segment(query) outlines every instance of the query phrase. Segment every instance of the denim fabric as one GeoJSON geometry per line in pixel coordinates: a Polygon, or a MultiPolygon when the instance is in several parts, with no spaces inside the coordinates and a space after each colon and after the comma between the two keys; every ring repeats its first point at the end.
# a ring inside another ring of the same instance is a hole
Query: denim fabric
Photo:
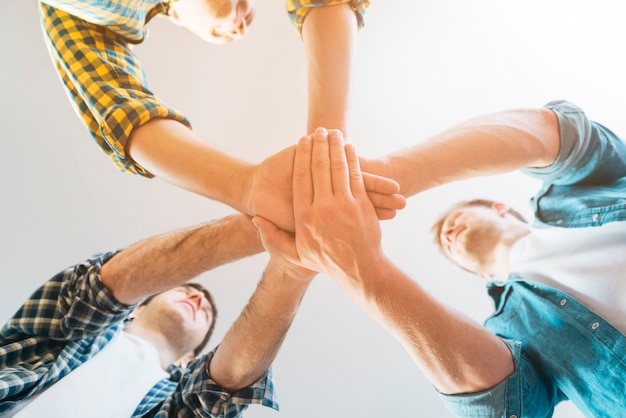
{"type": "Polygon", "coordinates": [[[477,393],[454,395],[439,394],[449,411],[454,415],[459,417],[488,418],[501,417],[505,418],[514,417],[550,417],[556,403],[564,399],[562,393],[555,391],[554,385],[544,384],[541,375],[534,370],[532,363],[522,351],[522,342],[503,338],[513,356],[515,370],[507,379],[490,389],[477,393]]]}
{"type": "Polygon", "coordinates": [[[626,144],[610,130],[600,124],[588,120],[581,109],[567,102],[550,102],[546,107],[552,109],[558,117],[561,136],[561,149],[555,163],[548,167],[539,169],[525,169],[523,172],[544,182],[543,187],[531,201],[537,224],[566,227],[580,227],[599,226],[608,222],[626,220],[626,144]]]}
{"type": "MultiPolygon", "coordinates": [[[[569,398],[587,417],[626,417],[626,336],[567,294],[544,285],[525,281],[523,277],[512,276],[504,283],[493,282],[488,285],[488,292],[494,301],[496,309],[493,315],[485,321],[485,326],[505,341],[511,350],[515,367],[515,372],[498,385],[484,392],[458,395],[440,395],[449,410],[457,416],[470,417],[551,417],[556,404],[569,398]]],[[[622,140],[602,125],[588,120],[582,110],[569,102],[560,101],[546,104],[558,116],[561,140],[560,153],[553,165],[540,169],[525,169],[524,173],[543,180],[544,186],[531,201],[535,212],[536,223],[548,227],[585,227],[598,226],[608,222],[626,220],[626,146],[622,140]]]]}

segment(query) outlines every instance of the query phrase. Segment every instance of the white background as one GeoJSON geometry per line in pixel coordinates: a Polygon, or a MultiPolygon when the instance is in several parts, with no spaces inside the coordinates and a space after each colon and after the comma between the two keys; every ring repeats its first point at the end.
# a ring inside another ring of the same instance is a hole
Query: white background
{"type": "MultiPolygon", "coordinates": [[[[353,88],[352,139],[361,155],[376,156],[414,144],[469,117],[513,107],[538,107],[553,99],[567,99],[583,107],[591,117],[625,136],[626,87],[624,7],[620,0],[597,2],[574,0],[507,2],[492,0],[472,1],[374,1],[367,14],[367,24],[359,35],[358,60],[353,88]]],[[[3,1],[0,28],[1,155],[0,182],[0,321],[6,321],[35,288],[58,271],[93,254],[129,244],[144,237],[230,214],[229,208],[164,183],[118,172],[92,141],[71,108],[47,54],[40,31],[36,1],[3,1]]],[[[258,1],[256,18],[246,38],[229,46],[211,46],[164,20],[154,19],[147,41],[137,48],[153,88],[166,103],[186,113],[199,135],[219,147],[254,163],[294,142],[304,133],[306,108],[304,58],[301,43],[285,15],[283,2],[258,1]]],[[[313,284],[274,366],[282,417],[449,417],[431,386],[413,366],[405,352],[337,289],[329,277],[319,276],[313,284]]],[[[538,184],[516,173],[448,185],[411,198],[406,209],[383,227],[385,249],[398,265],[437,296],[480,321],[492,310],[481,281],[444,262],[432,243],[429,228],[439,212],[461,198],[480,197],[501,199],[529,215],[527,201],[538,184]]],[[[251,295],[267,258],[262,255],[208,272],[199,279],[214,292],[221,312],[212,345],[217,343],[251,295]]],[[[274,417],[276,412],[252,406],[248,417],[274,417]]],[[[558,408],[557,417],[579,417],[570,404],[558,408]]]]}

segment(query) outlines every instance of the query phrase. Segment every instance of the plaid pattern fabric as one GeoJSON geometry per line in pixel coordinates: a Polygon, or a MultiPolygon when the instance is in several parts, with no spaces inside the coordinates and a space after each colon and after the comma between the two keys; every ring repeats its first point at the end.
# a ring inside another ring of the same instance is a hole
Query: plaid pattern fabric
{"type": "Polygon", "coordinates": [[[190,122],[181,113],[164,105],[158,97],[149,89],[146,76],[137,57],[132,52],[127,39],[103,26],[95,25],[74,15],[40,2],[40,12],[44,35],[54,64],[78,115],[82,118],[96,143],[113,161],[120,170],[151,177],[150,173],[131,159],[125,151],[125,146],[133,129],[155,118],[167,118],[176,120],[191,128],[190,122]]]}
{"type": "MultiPolygon", "coordinates": [[[[17,403],[47,388],[98,353],[123,327],[123,323],[133,308],[119,304],[100,280],[100,267],[116,253],[98,254],[91,259],[62,271],[44,284],[31,297],[0,330],[0,414],[8,410],[17,403]]],[[[256,383],[232,395],[222,391],[208,374],[208,366],[212,353],[193,360],[184,370],[171,365],[168,371],[171,377],[157,383],[138,406],[132,417],[182,417],[203,416],[233,418],[239,416],[248,404],[260,404],[278,409],[270,371],[256,383]]]]}
{"type": "Polygon", "coordinates": [[[71,14],[95,25],[102,26],[124,38],[129,42],[138,43],[142,41],[145,35],[145,23],[156,14],[165,12],[168,6],[167,1],[163,2],[159,0],[47,0],[40,0],[48,5],[71,14]]]}
{"type": "Polygon", "coordinates": [[[363,27],[365,11],[370,4],[370,0],[286,0],[286,6],[287,12],[299,35],[302,36],[302,28],[305,18],[312,7],[316,7],[328,5],[336,5],[346,3],[350,3],[352,9],[355,13],[357,18],[359,28],[363,27]]]}
{"type": "Polygon", "coordinates": [[[6,410],[16,402],[36,393],[54,383],[97,353],[113,337],[129,310],[119,305],[99,280],[99,266],[114,253],[98,256],[86,262],[69,268],[55,276],[36,291],[31,297],[0,330],[0,412],[6,410]]]}
{"type": "Polygon", "coordinates": [[[136,410],[133,417],[154,417],[163,418],[176,417],[180,418],[203,417],[235,418],[242,416],[243,411],[251,404],[258,404],[278,410],[278,404],[275,396],[274,387],[270,370],[257,382],[230,395],[222,390],[208,375],[208,366],[215,350],[206,356],[202,356],[189,363],[184,370],[173,366],[167,371],[171,373],[170,380],[163,380],[153,387],[136,410]]]}
{"type": "MultiPolygon", "coordinates": [[[[44,36],[53,62],[77,113],[81,118],[98,146],[110,157],[117,168],[126,172],[152,177],[151,173],[131,159],[126,152],[125,147],[132,130],[156,118],[166,118],[176,120],[191,128],[191,124],[183,114],[165,105],[149,88],[146,76],[137,57],[132,52],[129,43],[138,43],[143,40],[147,21],[155,15],[166,11],[167,4],[154,0],[45,0],[40,3],[40,13],[44,36]]],[[[287,0],[287,10],[292,21],[300,34],[303,21],[311,7],[338,4],[350,1],[362,27],[364,10],[369,4],[369,0],[287,0]]]]}

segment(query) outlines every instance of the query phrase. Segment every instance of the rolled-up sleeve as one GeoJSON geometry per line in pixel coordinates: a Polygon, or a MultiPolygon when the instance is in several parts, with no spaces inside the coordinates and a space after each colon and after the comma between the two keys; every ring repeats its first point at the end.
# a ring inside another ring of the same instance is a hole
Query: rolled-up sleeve
{"type": "Polygon", "coordinates": [[[456,417],[472,418],[515,417],[546,417],[551,416],[558,400],[554,387],[546,382],[535,369],[530,361],[523,355],[521,341],[503,339],[511,351],[515,367],[514,372],[502,382],[491,388],[482,392],[452,395],[439,394],[447,409],[456,417]]]}
{"type": "Polygon", "coordinates": [[[186,368],[172,374],[172,379],[179,382],[176,388],[157,408],[152,407],[152,412],[159,417],[190,416],[198,416],[216,418],[231,418],[240,417],[249,404],[258,404],[278,410],[279,409],[274,389],[274,385],[270,368],[261,378],[254,383],[233,393],[228,393],[215,382],[208,373],[208,366],[217,347],[213,351],[190,362],[186,368]]]}
{"type": "Polygon", "coordinates": [[[120,304],[103,284],[100,278],[100,267],[117,252],[111,253],[99,254],[84,262],[71,267],[59,273],[39,288],[25,303],[7,324],[4,329],[27,335],[32,335],[60,340],[77,340],[92,336],[121,322],[131,313],[132,307],[120,304]]]}
{"type": "Polygon", "coordinates": [[[370,3],[370,0],[287,0],[286,5],[287,12],[291,21],[295,27],[300,37],[302,34],[302,27],[307,16],[310,10],[314,7],[332,6],[347,3],[349,3],[356,16],[359,28],[364,26],[364,20],[365,12],[370,3]]]}
{"type": "Polygon", "coordinates": [[[96,143],[120,170],[149,177],[150,173],[130,158],[125,149],[129,137],[134,129],[156,118],[166,118],[175,120],[191,128],[189,121],[179,112],[164,105],[160,99],[148,88],[146,77],[138,59],[132,52],[126,39],[102,26],[96,25],[40,2],[40,11],[43,30],[51,57],[75,109],[87,127],[96,143]]]}
{"type": "Polygon", "coordinates": [[[560,142],[560,148],[558,156],[553,164],[544,168],[531,168],[522,170],[525,174],[539,179],[548,184],[560,185],[589,184],[598,185],[607,184],[626,175],[626,145],[620,138],[607,128],[600,124],[589,120],[581,108],[569,102],[561,100],[548,103],[545,107],[552,110],[556,114],[559,126],[560,142]]]}

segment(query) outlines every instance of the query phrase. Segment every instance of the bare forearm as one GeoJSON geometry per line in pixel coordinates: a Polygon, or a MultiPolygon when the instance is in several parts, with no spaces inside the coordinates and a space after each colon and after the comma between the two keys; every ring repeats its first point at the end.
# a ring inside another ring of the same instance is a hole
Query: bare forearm
{"type": "Polygon", "coordinates": [[[334,6],[315,7],[309,13],[304,23],[302,33],[308,68],[308,111],[307,132],[311,133],[318,127],[325,127],[329,129],[341,129],[347,137],[348,123],[349,99],[356,44],[357,28],[357,20],[349,4],[343,4],[334,6]]]}
{"type": "MultiPolygon", "coordinates": [[[[550,110],[544,109],[508,111],[481,117],[465,122],[413,147],[389,154],[383,159],[388,165],[381,170],[400,183],[401,193],[407,197],[442,184],[474,177],[499,174],[527,167],[544,167],[550,165],[556,158],[560,145],[558,124],[555,114],[550,110]]],[[[366,163],[364,169],[371,172],[376,172],[381,169],[370,169],[366,163]]]]}
{"type": "Polygon", "coordinates": [[[508,376],[513,370],[512,357],[507,347],[501,340],[475,321],[437,301],[410,278],[390,263],[378,263],[378,267],[367,270],[356,280],[352,278],[345,278],[339,282],[355,302],[361,306],[369,315],[389,332],[405,349],[422,372],[439,391],[449,394],[475,392],[494,386],[508,376]]]}
{"type": "Polygon", "coordinates": [[[292,322],[301,300],[311,280],[296,280],[278,269],[270,262],[254,294],[245,309],[227,333],[209,365],[211,377],[223,388],[233,392],[252,384],[264,374],[274,360],[292,322]]]}
{"type": "Polygon", "coordinates": [[[129,155],[152,174],[172,184],[187,190],[224,203],[239,211],[250,214],[247,204],[249,181],[253,165],[238,159],[218,149],[197,137],[192,131],[177,121],[166,119],[155,119],[134,130],[126,147],[129,155]]]}
{"type": "Polygon", "coordinates": [[[238,214],[210,223],[153,237],[137,243],[117,254],[102,267],[101,275],[104,285],[112,291],[114,297],[121,303],[133,304],[148,296],[181,284],[206,271],[241,258],[262,252],[263,248],[258,238],[256,230],[246,215],[238,214]]]}

